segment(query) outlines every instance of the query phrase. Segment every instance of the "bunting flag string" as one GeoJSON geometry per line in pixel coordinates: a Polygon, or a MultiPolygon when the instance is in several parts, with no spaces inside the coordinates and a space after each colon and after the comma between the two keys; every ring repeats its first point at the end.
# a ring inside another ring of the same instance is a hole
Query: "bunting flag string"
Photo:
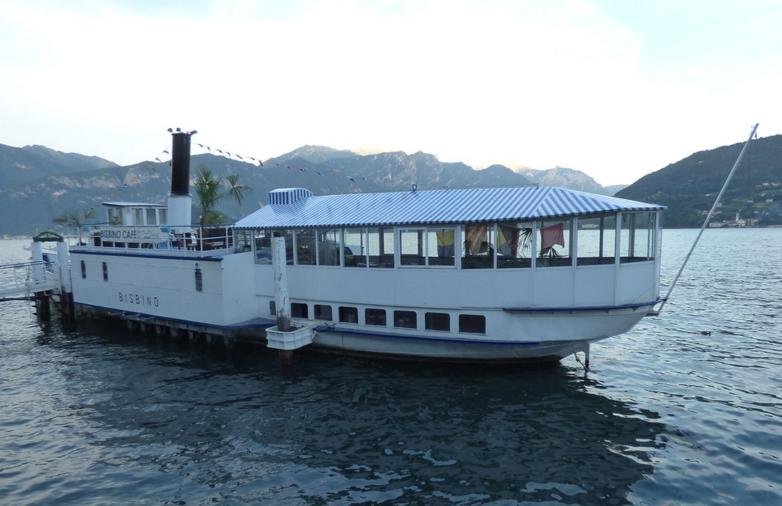
{"type": "MultiPolygon", "coordinates": [[[[290,171],[296,171],[300,173],[310,173],[322,177],[333,177],[344,178],[354,184],[357,184],[357,179],[367,182],[369,180],[364,176],[351,176],[343,174],[335,168],[331,168],[326,171],[319,169],[300,166],[292,166],[287,164],[283,167],[290,171]]],[[[250,163],[256,166],[267,168],[263,163],[261,158],[233,153],[217,147],[202,143],[194,143],[199,148],[211,154],[216,153],[230,159],[236,159],[245,163],[250,163]]],[[[159,163],[163,163],[168,162],[170,165],[171,154],[168,148],[160,151],[153,159],[159,163]]],[[[282,167],[279,162],[273,164],[277,167],[282,167]]]]}
{"type": "Polygon", "coordinates": [[[235,153],[205,144],[201,143],[195,143],[199,148],[204,149],[211,154],[213,151],[219,154],[232,159],[236,159],[245,162],[249,162],[255,165],[262,167],[264,166],[261,158],[259,157],[257,158],[252,156],[242,155],[235,153]]]}

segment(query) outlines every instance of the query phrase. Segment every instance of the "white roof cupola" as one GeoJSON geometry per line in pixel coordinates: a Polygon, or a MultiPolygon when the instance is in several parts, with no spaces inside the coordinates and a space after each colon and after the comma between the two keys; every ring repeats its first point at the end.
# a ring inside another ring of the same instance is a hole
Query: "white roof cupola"
{"type": "Polygon", "coordinates": [[[268,201],[269,205],[289,205],[312,196],[312,192],[303,188],[282,188],[271,190],[268,194],[268,201]]]}

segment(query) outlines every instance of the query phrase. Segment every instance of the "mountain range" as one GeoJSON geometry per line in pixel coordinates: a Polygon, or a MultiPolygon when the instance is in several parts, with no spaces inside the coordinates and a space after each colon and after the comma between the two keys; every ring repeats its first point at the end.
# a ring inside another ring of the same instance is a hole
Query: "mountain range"
{"type": "MultiPolygon", "coordinates": [[[[433,155],[422,152],[407,154],[402,151],[363,155],[321,146],[307,145],[265,161],[263,167],[211,154],[198,154],[191,157],[191,178],[195,177],[200,167],[207,167],[217,176],[237,174],[241,183],[253,189],[242,206],[228,199],[222,200],[220,208],[229,218],[237,218],[248,214],[266,202],[266,194],[270,189],[293,186],[309,188],[316,194],[406,190],[414,184],[421,189],[488,186],[516,186],[536,183],[549,184],[554,176],[557,185],[602,192],[606,191],[584,173],[570,169],[552,169],[557,175],[546,178],[547,171],[531,171],[524,175],[499,164],[477,170],[463,163],[441,162],[433,155]]],[[[39,146],[13,147],[0,145],[0,200],[6,204],[7,213],[0,213],[0,235],[28,234],[53,227],[53,218],[67,211],[95,209],[98,219],[102,218],[101,202],[118,201],[164,202],[169,189],[170,169],[168,163],[144,162],[127,166],[121,166],[100,158],[60,152],[39,146]]],[[[193,217],[199,216],[198,209],[193,209],[193,217]]]]}
{"type": "MultiPolygon", "coordinates": [[[[603,187],[581,171],[559,167],[547,170],[517,169],[494,165],[478,170],[460,162],[441,162],[432,154],[395,152],[362,155],[349,151],[309,145],[265,161],[263,167],[211,154],[197,154],[191,158],[191,179],[205,166],[219,176],[237,174],[241,183],[253,189],[241,206],[227,198],[220,202],[220,210],[233,219],[246,215],[265,203],[268,190],[282,187],[305,187],[317,194],[406,190],[414,184],[420,189],[487,186],[550,185],[609,195],[618,188],[603,187]]],[[[124,166],[96,157],[60,152],[41,146],[15,147],[0,145],[0,201],[6,205],[0,216],[0,235],[30,234],[53,227],[53,219],[64,212],[95,208],[98,221],[103,218],[100,204],[105,201],[165,202],[170,183],[169,163],[145,162],[124,166]]],[[[643,177],[628,187],[619,189],[617,196],[667,205],[665,225],[681,227],[700,225],[740,149],[741,143],[696,153],[643,177]]],[[[755,140],[720,209],[716,221],[731,221],[737,213],[744,218],[751,217],[761,224],[782,223],[782,134],[755,140]]],[[[194,207],[193,216],[198,218],[199,210],[194,207]]]]}

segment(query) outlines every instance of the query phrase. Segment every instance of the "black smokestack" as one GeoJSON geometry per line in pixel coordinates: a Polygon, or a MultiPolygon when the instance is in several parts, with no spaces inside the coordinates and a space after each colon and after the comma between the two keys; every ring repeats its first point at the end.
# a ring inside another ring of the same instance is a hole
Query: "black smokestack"
{"type": "Polygon", "coordinates": [[[171,189],[171,194],[176,195],[185,196],[189,195],[190,146],[190,139],[193,132],[181,132],[177,131],[172,133],[172,166],[171,189]]]}

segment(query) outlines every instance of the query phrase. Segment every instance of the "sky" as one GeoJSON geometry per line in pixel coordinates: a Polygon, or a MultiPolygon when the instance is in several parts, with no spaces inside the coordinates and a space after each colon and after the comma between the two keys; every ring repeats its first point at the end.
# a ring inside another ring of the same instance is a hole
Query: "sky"
{"type": "Polygon", "coordinates": [[[582,170],[603,184],[629,183],[697,151],[745,140],[754,122],[760,123],[759,136],[782,134],[782,1],[485,0],[345,1],[333,0],[253,1],[244,0],[140,1],[0,1],[0,143],[15,146],[41,144],[59,150],[100,156],[124,165],[153,159],[171,143],[166,128],[198,129],[195,141],[266,160],[308,143],[365,152],[397,151],[434,153],[441,161],[462,161],[479,169],[495,163],[539,169],[561,166],[582,170]]]}

